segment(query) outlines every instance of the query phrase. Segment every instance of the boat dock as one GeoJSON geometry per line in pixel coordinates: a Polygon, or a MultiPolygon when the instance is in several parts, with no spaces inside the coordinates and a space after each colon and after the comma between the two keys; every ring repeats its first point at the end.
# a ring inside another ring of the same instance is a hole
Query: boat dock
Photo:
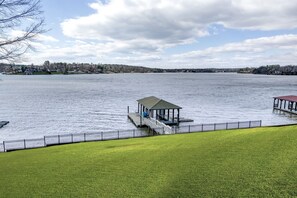
{"type": "Polygon", "coordinates": [[[178,126],[182,122],[194,122],[190,119],[180,118],[180,110],[183,108],[179,106],[154,96],[147,97],[137,100],[138,104],[138,108],[137,112],[129,113],[129,106],[128,109],[128,117],[133,123],[137,127],[143,127],[145,126],[155,130],[157,128],[161,130],[156,132],[158,133],[167,134],[171,134],[173,130],[171,126],[178,126]]]}
{"type": "Polygon", "coordinates": [[[0,121],[0,128],[1,128],[8,124],[10,122],[8,121],[0,121]]]}
{"type": "Polygon", "coordinates": [[[130,113],[129,112],[128,117],[133,123],[136,127],[148,127],[151,129],[159,129],[158,131],[154,130],[158,133],[161,134],[172,134],[173,130],[172,127],[169,126],[164,123],[161,122],[155,119],[148,117],[142,117],[137,113],[130,113]]]}
{"type": "Polygon", "coordinates": [[[273,108],[275,110],[277,110],[292,114],[297,115],[297,96],[291,95],[287,96],[284,96],[274,97],[273,108]]]}

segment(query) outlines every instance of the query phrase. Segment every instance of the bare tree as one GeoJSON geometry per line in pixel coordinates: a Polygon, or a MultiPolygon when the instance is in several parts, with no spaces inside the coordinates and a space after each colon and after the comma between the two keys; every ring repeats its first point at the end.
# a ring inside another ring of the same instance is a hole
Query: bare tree
{"type": "Polygon", "coordinates": [[[30,41],[39,34],[44,32],[44,20],[42,16],[42,12],[40,2],[40,0],[0,0],[0,61],[13,61],[18,58],[29,49],[31,48],[30,41]]]}

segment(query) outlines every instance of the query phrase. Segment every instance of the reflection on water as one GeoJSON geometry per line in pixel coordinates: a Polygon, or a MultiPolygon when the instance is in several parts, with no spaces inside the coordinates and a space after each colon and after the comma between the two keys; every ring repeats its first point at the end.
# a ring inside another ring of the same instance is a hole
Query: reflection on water
{"type": "Polygon", "coordinates": [[[183,107],[181,111],[181,117],[190,118],[196,120],[192,124],[239,121],[262,120],[264,125],[293,123],[297,121],[297,117],[292,115],[273,113],[272,109],[273,101],[272,97],[282,95],[297,95],[296,84],[297,76],[275,76],[228,74],[120,74],[98,75],[80,75],[32,76],[0,76],[0,120],[7,120],[11,123],[0,130],[0,141],[13,139],[36,138],[46,135],[117,130],[133,129],[134,127],[128,120],[126,116],[127,106],[130,105],[130,111],[137,109],[137,99],[153,95],[164,99],[183,107]]]}

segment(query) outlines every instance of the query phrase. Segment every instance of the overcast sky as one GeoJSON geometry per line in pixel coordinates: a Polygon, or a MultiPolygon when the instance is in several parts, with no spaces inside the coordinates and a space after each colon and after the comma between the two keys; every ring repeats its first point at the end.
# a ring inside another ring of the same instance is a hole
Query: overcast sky
{"type": "Polygon", "coordinates": [[[297,0],[153,0],[42,0],[43,8],[47,26],[51,30],[37,39],[34,43],[37,52],[27,55],[25,62],[39,64],[47,60],[54,62],[78,62],[101,63],[114,63],[166,68],[179,68],[190,67],[194,68],[217,67],[232,67],[255,66],[270,64],[297,64],[297,0]]]}

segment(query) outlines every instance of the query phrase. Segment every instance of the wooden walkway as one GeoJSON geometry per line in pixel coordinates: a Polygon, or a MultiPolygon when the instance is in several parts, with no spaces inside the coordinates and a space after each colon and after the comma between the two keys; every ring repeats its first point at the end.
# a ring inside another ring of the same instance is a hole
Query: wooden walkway
{"type": "Polygon", "coordinates": [[[139,114],[137,113],[130,113],[129,112],[128,117],[133,123],[136,127],[141,127],[146,126],[152,129],[161,129],[162,132],[158,132],[158,133],[167,134],[172,134],[172,128],[169,126],[161,122],[154,119],[148,118],[143,117],[142,120],[142,124],[140,120],[141,119],[139,114]]]}
{"type": "Polygon", "coordinates": [[[9,123],[8,121],[0,121],[0,128],[1,128],[9,123]]]}
{"type": "Polygon", "coordinates": [[[140,115],[137,113],[130,113],[129,112],[128,117],[136,127],[141,127],[144,125],[141,125],[140,120],[140,115]]]}

